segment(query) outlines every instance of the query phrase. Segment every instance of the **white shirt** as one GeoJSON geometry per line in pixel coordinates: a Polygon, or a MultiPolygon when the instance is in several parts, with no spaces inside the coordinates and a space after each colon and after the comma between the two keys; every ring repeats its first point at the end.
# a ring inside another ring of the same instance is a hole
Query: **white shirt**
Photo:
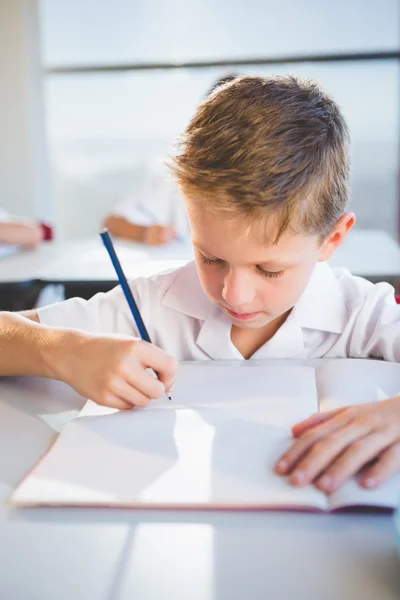
{"type": "Polygon", "coordinates": [[[191,242],[190,230],[190,225],[178,185],[168,173],[154,173],[150,176],[146,176],[146,182],[134,195],[127,198],[118,203],[112,213],[122,216],[131,223],[144,226],[150,226],[156,224],[174,227],[180,240],[187,242],[191,242]]]}
{"type": "MultiPolygon", "coordinates": [[[[318,264],[304,293],[276,334],[253,355],[250,359],[279,358],[295,358],[350,357],[358,358],[377,357],[390,361],[400,362],[400,305],[396,305],[392,286],[386,283],[373,284],[342,269],[332,269],[325,263],[318,264]]],[[[206,296],[201,287],[193,260],[179,269],[134,280],[130,284],[152,342],[179,360],[244,359],[230,340],[231,321],[206,296]]],[[[94,332],[139,335],[120,285],[109,292],[97,294],[88,301],[75,298],[37,310],[41,322],[47,325],[69,327],[94,332]]]]}

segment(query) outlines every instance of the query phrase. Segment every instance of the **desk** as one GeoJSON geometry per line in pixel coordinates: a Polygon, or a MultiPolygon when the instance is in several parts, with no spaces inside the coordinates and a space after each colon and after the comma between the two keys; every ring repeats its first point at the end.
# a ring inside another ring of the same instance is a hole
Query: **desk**
{"type": "Polygon", "coordinates": [[[13,254],[0,259],[0,285],[7,285],[29,283],[39,278],[40,271],[46,266],[50,264],[54,258],[55,246],[55,242],[46,242],[33,249],[20,249],[13,254]]]}
{"type": "MultiPolygon", "coordinates": [[[[358,512],[329,515],[271,512],[200,512],[85,509],[11,509],[4,503],[15,486],[46,450],[62,427],[83,405],[84,401],[65,385],[38,379],[0,379],[0,598],[10,600],[278,600],[397,600],[400,596],[400,564],[396,555],[392,514],[358,512]]],[[[292,361],[296,364],[316,365],[322,361],[292,361]]],[[[246,361],[245,366],[251,368],[256,362],[246,361]]]]}
{"type": "MultiPolygon", "coordinates": [[[[333,267],[346,267],[354,274],[374,280],[400,277],[400,246],[387,232],[378,230],[353,230],[328,263],[333,267]]],[[[108,284],[115,283],[116,277],[109,259],[100,239],[90,239],[65,243],[54,247],[54,255],[52,260],[40,269],[39,278],[48,283],[100,283],[108,284]]],[[[129,278],[148,273],[155,273],[157,269],[179,265],[193,257],[193,251],[190,245],[175,242],[165,247],[154,248],[127,242],[117,241],[115,245],[122,264],[129,278]],[[148,262],[148,267],[144,268],[139,265],[148,262]]]]}
{"type": "MultiPolygon", "coordinates": [[[[117,279],[109,257],[99,237],[65,242],[47,242],[34,249],[20,251],[0,261],[0,293],[8,294],[13,301],[13,305],[1,307],[11,310],[21,310],[27,306],[20,306],[20,302],[31,289],[38,290],[49,284],[61,284],[65,286],[65,296],[70,297],[77,295],[88,298],[98,291],[106,291],[116,285],[117,279]]],[[[128,278],[134,278],[143,275],[150,275],[161,270],[177,267],[193,257],[193,251],[190,245],[174,242],[164,247],[150,247],[135,243],[116,241],[115,246],[122,265],[128,278]]]]}
{"type": "MultiPolygon", "coordinates": [[[[38,279],[47,283],[75,284],[80,283],[115,285],[117,278],[106,249],[99,237],[62,243],[53,245],[53,259],[39,270],[38,279]]],[[[193,250],[191,245],[175,241],[163,247],[151,247],[138,243],[115,240],[114,245],[121,263],[128,278],[132,278],[142,275],[151,274],[160,270],[181,264],[193,257],[193,250]],[[147,264],[148,268],[143,268],[143,264],[147,264]]]]}
{"type": "MultiPolygon", "coordinates": [[[[99,237],[65,242],[48,242],[33,250],[25,250],[0,260],[0,288],[13,290],[30,285],[62,284],[66,286],[66,296],[79,295],[89,297],[98,291],[105,291],[115,286],[117,279],[109,258],[99,237]]],[[[362,276],[373,281],[400,279],[400,246],[387,232],[378,230],[354,230],[335,253],[329,263],[333,267],[347,267],[353,274],[362,276]]],[[[115,245],[122,264],[128,278],[151,274],[163,269],[174,268],[193,258],[193,248],[189,245],[176,241],[164,247],[149,247],[142,244],[116,240],[115,245]]]]}
{"type": "MultiPolygon", "coordinates": [[[[84,281],[91,282],[115,282],[116,278],[107,254],[99,237],[82,240],[73,240],[66,242],[48,242],[33,250],[24,250],[0,260],[0,284],[26,282],[38,279],[46,283],[59,283],[84,281]]],[[[400,277],[400,246],[387,232],[379,230],[353,230],[329,261],[332,267],[346,267],[354,274],[369,278],[400,277]]],[[[164,247],[150,247],[137,243],[117,241],[115,245],[125,269],[135,275],[136,271],[135,266],[142,262],[178,261],[189,260],[193,257],[193,251],[190,245],[178,242],[174,242],[164,247]]]]}
{"type": "Polygon", "coordinates": [[[46,265],[50,263],[54,254],[54,247],[52,243],[47,242],[34,249],[13,249],[13,252],[6,254],[2,254],[0,261],[0,310],[24,310],[33,306],[40,291],[45,286],[41,282],[37,281],[40,270],[46,265]]]}

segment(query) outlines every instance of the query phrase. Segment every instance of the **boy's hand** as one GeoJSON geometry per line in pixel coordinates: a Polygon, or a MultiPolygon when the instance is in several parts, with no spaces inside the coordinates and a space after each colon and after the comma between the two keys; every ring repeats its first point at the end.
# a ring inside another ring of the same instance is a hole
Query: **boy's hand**
{"type": "Polygon", "coordinates": [[[341,486],[345,481],[368,465],[360,480],[362,487],[375,488],[385,481],[400,468],[400,396],[383,401],[343,408],[325,413],[316,414],[294,426],[291,431],[297,439],[289,450],[280,458],[275,467],[277,474],[290,475],[290,481],[293,485],[302,486],[314,482],[316,486],[326,493],[331,493],[341,486]],[[374,460],[372,465],[367,464],[374,460]]]}
{"type": "Polygon", "coordinates": [[[156,246],[167,244],[171,241],[176,238],[176,232],[174,228],[169,226],[153,225],[146,228],[143,240],[145,244],[156,246]]]}
{"type": "Polygon", "coordinates": [[[143,407],[147,406],[151,399],[159,398],[172,387],[178,362],[159,348],[144,341],[124,336],[107,335],[102,336],[70,332],[60,346],[60,353],[47,359],[50,363],[56,378],[66,382],[82,395],[101,405],[119,409],[129,409],[134,406],[143,407]],[[159,381],[146,370],[151,367],[159,376],[159,381]]]}

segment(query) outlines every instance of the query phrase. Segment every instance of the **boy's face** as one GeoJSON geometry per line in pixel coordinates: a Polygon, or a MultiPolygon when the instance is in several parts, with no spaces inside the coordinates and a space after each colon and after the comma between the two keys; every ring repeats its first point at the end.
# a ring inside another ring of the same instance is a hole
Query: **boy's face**
{"type": "Polygon", "coordinates": [[[296,235],[288,231],[284,232],[277,243],[266,243],[266,239],[274,240],[274,231],[269,229],[268,224],[257,222],[249,228],[245,227],[243,218],[232,218],[226,214],[218,214],[205,211],[201,212],[190,200],[186,199],[186,205],[191,225],[196,264],[201,284],[208,298],[224,312],[236,327],[247,329],[256,329],[264,327],[291,310],[305,290],[317,262],[326,260],[341,243],[354,222],[354,216],[351,212],[345,215],[323,243],[318,235],[296,235]]]}

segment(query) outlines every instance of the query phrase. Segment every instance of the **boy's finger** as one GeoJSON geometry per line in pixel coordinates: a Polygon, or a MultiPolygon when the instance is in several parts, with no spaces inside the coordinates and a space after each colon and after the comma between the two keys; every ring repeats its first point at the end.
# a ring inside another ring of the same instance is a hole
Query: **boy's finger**
{"type": "Polygon", "coordinates": [[[175,375],[178,366],[178,362],[172,357],[168,355],[162,350],[153,344],[141,340],[136,343],[141,346],[135,354],[136,359],[140,361],[145,368],[150,368],[160,375],[160,380],[171,380],[175,375]]]}
{"type": "Polygon", "coordinates": [[[126,381],[120,379],[114,383],[112,391],[118,398],[127,403],[129,403],[130,407],[137,406],[144,407],[148,405],[151,398],[135,387],[131,385],[126,381]]]}
{"type": "Polygon", "coordinates": [[[321,413],[316,413],[312,415],[306,419],[296,424],[292,428],[292,432],[295,437],[301,436],[306,430],[316,426],[330,419],[346,409],[344,408],[345,407],[321,413]]]}
{"type": "Polygon", "coordinates": [[[387,438],[387,432],[378,432],[355,440],[324,472],[323,474],[316,482],[317,487],[327,493],[332,493],[351,477],[357,473],[369,462],[378,456],[387,447],[390,442],[387,438]]]}
{"type": "MultiPolygon", "coordinates": [[[[289,481],[294,485],[306,485],[310,483],[322,472],[326,470],[349,445],[370,433],[372,426],[368,423],[358,423],[354,422],[347,426],[341,428],[321,439],[310,448],[296,465],[289,481]]],[[[342,469],[345,477],[347,471],[352,469],[351,455],[349,464],[349,460],[343,464],[342,469]]]]}
{"type": "Polygon", "coordinates": [[[172,392],[175,384],[175,380],[176,379],[172,378],[164,381],[163,382],[165,386],[165,391],[168,392],[172,392]]]}
{"type": "Polygon", "coordinates": [[[370,489],[373,489],[379,486],[397,472],[400,468],[400,442],[397,442],[389,447],[381,453],[374,465],[364,473],[360,480],[360,486],[370,489]]]}
{"type": "Polygon", "coordinates": [[[127,410],[132,409],[132,404],[110,393],[96,401],[99,405],[105,406],[116,409],[121,410],[127,410]]]}
{"type": "MultiPolygon", "coordinates": [[[[165,386],[163,382],[155,377],[153,373],[141,369],[137,367],[137,368],[125,373],[126,381],[132,391],[131,394],[134,399],[137,393],[147,398],[147,400],[160,398],[165,392],[165,386]]],[[[144,399],[142,398],[139,405],[144,405],[144,399]]]]}
{"type": "Polygon", "coordinates": [[[328,435],[331,435],[342,427],[346,426],[350,420],[350,416],[346,416],[345,413],[336,415],[332,418],[314,427],[307,430],[300,436],[296,440],[286,453],[283,454],[276,464],[275,469],[278,474],[286,474],[290,472],[312,446],[328,435]]]}

